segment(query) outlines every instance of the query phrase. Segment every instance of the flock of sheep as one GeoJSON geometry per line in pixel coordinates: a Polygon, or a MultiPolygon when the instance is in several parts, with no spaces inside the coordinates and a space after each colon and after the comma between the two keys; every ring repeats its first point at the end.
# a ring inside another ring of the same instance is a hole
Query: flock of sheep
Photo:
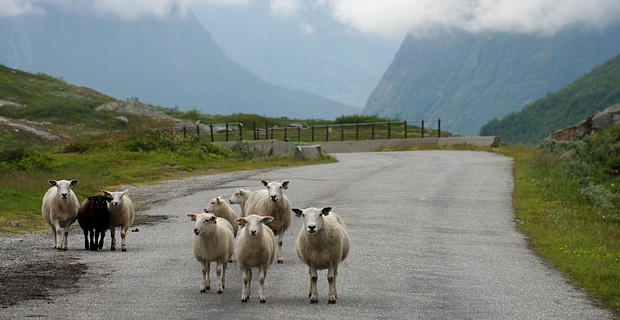
{"type": "MultiPolygon", "coordinates": [[[[282,250],[283,238],[291,223],[293,214],[304,221],[296,242],[296,252],[299,259],[309,267],[310,281],[309,297],[311,303],[318,303],[317,282],[317,270],[328,269],[327,279],[329,285],[328,304],[336,303],[337,296],[336,283],[339,263],[347,258],[350,248],[349,234],[344,223],[331,207],[302,209],[292,208],[289,200],[283,193],[290,182],[269,182],[261,180],[265,188],[254,192],[244,189],[236,190],[228,202],[221,197],[213,198],[200,214],[192,213],[186,215],[195,221],[193,247],[194,258],[202,265],[200,291],[210,290],[210,267],[212,262],[216,264],[216,284],[218,293],[223,293],[228,265],[236,254],[236,264],[243,273],[242,303],[249,300],[253,268],[257,268],[259,277],[259,302],[266,303],[264,288],[268,267],[275,261],[283,263],[282,250]],[[241,206],[239,215],[233,210],[229,203],[241,206]],[[278,237],[276,254],[276,236],[278,237]]],[[[113,192],[103,191],[103,195],[89,196],[80,205],[72,188],[79,180],[49,180],[51,186],[43,197],[42,214],[52,231],[54,249],[67,250],[67,237],[71,224],[77,220],[84,233],[85,249],[96,251],[102,249],[106,229],[111,229],[111,250],[116,250],[115,227],[121,227],[122,251],[126,251],[126,232],[133,222],[135,210],[126,190],[113,192]]]]}

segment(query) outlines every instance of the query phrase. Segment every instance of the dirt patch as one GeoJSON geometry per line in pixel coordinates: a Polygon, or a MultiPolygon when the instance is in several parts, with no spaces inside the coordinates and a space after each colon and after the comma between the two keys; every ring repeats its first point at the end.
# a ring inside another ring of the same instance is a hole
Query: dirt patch
{"type": "Polygon", "coordinates": [[[88,266],[79,262],[73,256],[61,255],[50,248],[46,247],[46,252],[34,246],[40,246],[39,237],[34,237],[38,240],[26,240],[10,238],[2,241],[3,247],[0,256],[3,260],[0,264],[0,308],[6,308],[26,300],[50,300],[52,290],[68,290],[74,288],[82,275],[88,270],[88,266]]]}

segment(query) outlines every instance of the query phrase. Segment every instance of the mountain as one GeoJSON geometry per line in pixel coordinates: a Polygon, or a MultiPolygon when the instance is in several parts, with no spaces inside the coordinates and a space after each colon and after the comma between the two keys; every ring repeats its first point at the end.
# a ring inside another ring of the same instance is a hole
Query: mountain
{"type": "Polygon", "coordinates": [[[126,99],[136,97],[145,102],[185,110],[194,108],[208,114],[254,113],[266,116],[298,118],[315,118],[332,119],[341,115],[360,113],[360,109],[319,96],[298,90],[287,89],[268,83],[227,57],[212,39],[209,33],[196,19],[191,12],[184,14],[172,14],[162,18],[153,17],[136,20],[125,20],[111,16],[97,15],[85,12],[69,11],[50,6],[44,14],[15,17],[4,17],[0,19],[0,63],[13,68],[38,73],[45,73],[82,86],[86,86],[120,99],[126,99]]]}
{"type": "Polygon", "coordinates": [[[543,36],[500,33],[474,34],[456,31],[438,36],[418,38],[411,36],[406,37],[393,61],[370,96],[363,113],[412,120],[441,118],[442,128],[463,135],[478,135],[481,126],[495,118],[499,118],[516,111],[551,92],[559,90],[592,69],[620,52],[620,25],[602,31],[577,28],[563,31],[553,36],[543,36]]]}
{"type": "Polygon", "coordinates": [[[321,95],[348,104],[363,108],[371,91],[376,85],[392,60],[403,38],[386,38],[360,33],[334,20],[329,13],[317,7],[297,12],[292,15],[274,15],[270,10],[270,1],[249,1],[245,6],[194,6],[193,10],[197,18],[209,31],[217,43],[228,56],[268,82],[280,85],[286,88],[301,90],[321,95]]]}
{"type": "Polygon", "coordinates": [[[481,135],[500,135],[503,140],[513,143],[533,144],[548,136],[551,132],[577,123],[612,105],[620,103],[620,54],[596,68],[590,72],[576,80],[566,87],[528,105],[518,112],[507,115],[500,120],[494,119],[481,128],[481,135]]]}

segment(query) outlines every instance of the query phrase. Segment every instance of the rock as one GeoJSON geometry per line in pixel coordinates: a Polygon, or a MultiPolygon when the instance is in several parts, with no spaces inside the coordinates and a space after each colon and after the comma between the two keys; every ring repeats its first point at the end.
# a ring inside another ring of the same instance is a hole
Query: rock
{"type": "Polygon", "coordinates": [[[620,124],[620,104],[618,104],[610,107],[592,117],[592,130],[596,132],[605,130],[616,125],[620,124]]]}
{"type": "Polygon", "coordinates": [[[321,155],[323,154],[321,145],[308,145],[306,146],[296,146],[295,149],[295,155],[296,159],[301,160],[313,160],[317,158],[321,155]]]}
{"type": "Polygon", "coordinates": [[[116,120],[121,123],[125,125],[128,125],[129,124],[129,120],[124,116],[119,116],[115,117],[115,119],[116,120]]]}

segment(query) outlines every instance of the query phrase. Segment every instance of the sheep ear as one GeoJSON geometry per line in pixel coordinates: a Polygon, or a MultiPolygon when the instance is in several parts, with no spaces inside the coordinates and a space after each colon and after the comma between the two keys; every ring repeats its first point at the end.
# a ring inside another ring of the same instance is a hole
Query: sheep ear
{"type": "Polygon", "coordinates": [[[108,196],[105,196],[106,201],[109,202],[113,200],[113,198],[108,196]]]}
{"type": "Polygon", "coordinates": [[[235,219],[235,221],[236,222],[240,225],[244,226],[247,222],[244,218],[239,218],[235,219]]]}
{"type": "Polygon", "coordinates": [[[216,198],[216,202],[219,204],[221,200],[219,196],[217,197],[216,198]]]}
{"type": "Polygon", "coordinates": [[[243,190],[239,190],[239,195],[243,196],[244,194],[243,190]]]}
{"type": "Polygon", "coordinates": [[[92,201],[97,197],[95,196],[91,196],[87,197],[88,200],[92,201]]]}
{"type": "Polygon", "coordinates": [[[325,216],[329,215],[330,212],[332,208],[330,207],[324,207],[321,212],[323,212],[321,213],[325,216]]]}
{"type": "Polygon", "coordinates": [[[190,217],[191,222],[192,221],[196,221],[196,218],[197,214],[193,213],[189,213],[185,216],[190,217]]]}
{"type": "Polygon", "coordinates": [[[292,211],[295,213],[296,217],[301,217],[303,211],[300,209],[296,208],[292,208],[292,211]]]}
{"type": "Polygon", "coordinates": [[[274,221],[274,218],[270,216],[265,216],[264,218],[263,216],[262,222],[266,225],[268,225],[273,219],[274,221]]]}
{"type": "Polygon", "coordinates": [[[56,186],[57,184],[58,183],[54,180],[48,180],[48,183],[53,186],[56,186]]]}
{"type": "Polygon", "coordinates": [[[111,193],[108,191],[102,190],[102,192],[104,195],[105,196],[111,196],[111,193]]]}
{"type": "Polygon", "coordinates": [[[71,182],[71,186],[77,185],[76,184],[80,181],[76,179],[77,180],[72,180],[71,182]]]}
{"type": "Polygon", "coordinates": [[[289,189],[288,188],[289,181],[284,181],[282,184],[283,189],[285,190],[289,189]]]}
{"type": "Polygon", "coordinates": [[[269,183],[265,180],[261,180],[261,182],[265,187],[268,186],[269,183]]]}
{"type": "Polygon", "coordinates": [[[213,216],[215,217],[211,217],[213,218],[211,219],[213,223],[213,224],[217,224],[217,217],[213,216]]]}

